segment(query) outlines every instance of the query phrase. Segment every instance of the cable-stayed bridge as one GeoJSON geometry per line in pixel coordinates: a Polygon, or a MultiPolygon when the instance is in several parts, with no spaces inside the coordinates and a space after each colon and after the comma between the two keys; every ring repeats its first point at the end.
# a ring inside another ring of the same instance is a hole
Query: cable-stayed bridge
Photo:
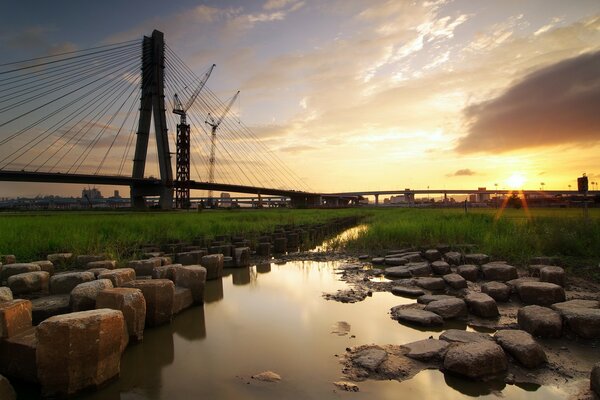
{"type": "Polygon", "coordinates": [[[135,40],[0,65],[0,180],[9,181],[120,185],[130,187],[133,207],[144,207],[146,196],[159,196],[161,208],[189,207],[189,191],[193,189],[289,197],[294,205],[317,206],[327,202],[338,205],[356,199],[352,196],[324,195],[313,191],[248,127],[228,112],[233,102],[223,102],[205,84],[213,67],[202,76],[195,74],[164,40],[162,32],[154,31],[150,36],[135,40]],[[186,103],[185,111],[180,100],[186,103]]]}

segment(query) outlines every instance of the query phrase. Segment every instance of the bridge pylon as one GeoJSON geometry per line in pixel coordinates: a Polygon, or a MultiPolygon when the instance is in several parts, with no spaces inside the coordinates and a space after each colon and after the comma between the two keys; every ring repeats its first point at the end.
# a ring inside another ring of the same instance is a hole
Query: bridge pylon
{"type": "Polygon", "coordinates": [[[173,205],[173,174],[169,147],[164,96],[164,71],[165,67],[164,44],[164,36],[162,32],[154,30],[150,37],[144,37],[142,47],[142,70],[140,110],[132,175],[134,179],[144,179],[151,122],[153,116],[157,148],[161,184],[160,187],[134,184],[130,185],[132,206],[138,208],[146,208],[145,196],[160,196],[160,208],[165,209],[171,209],[173,205]]]}

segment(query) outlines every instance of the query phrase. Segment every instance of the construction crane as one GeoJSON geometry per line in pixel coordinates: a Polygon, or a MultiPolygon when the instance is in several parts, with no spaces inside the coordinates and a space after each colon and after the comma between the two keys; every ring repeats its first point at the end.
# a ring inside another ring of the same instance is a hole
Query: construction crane
{"type": "Polygon", "coordinates": [[[174,95],[174,106],[173,113],[180,116],[180,122],[177,126],[176,159],[176,180],[178,184],[175,189],[176,199],[176,208],[190,208],[190,190],[188,184],[190,180],[190,126],[187,122],[187,111],[194,103],[203,87],[204,87],[216,64],[213,64],[202,78],[185,105],[182,104],[177,94],[174,95]]]}
{"type": "MultiPolygon", "coordinates": [[[[229,111],[239,95],[240,91],[238,91],[232,98],[222,113],[220,117],[216,121],[210,113],[209,113],[205,122],[207,124],[211,127],[211,149],[209,161],[209,183],[214,183],[215,161],[216,137],[216,133],[218,128],[229,111]]],[[[209,205],[212,206],[213,205],[212,190],[209,190],[208,193],[209,205]]]]}

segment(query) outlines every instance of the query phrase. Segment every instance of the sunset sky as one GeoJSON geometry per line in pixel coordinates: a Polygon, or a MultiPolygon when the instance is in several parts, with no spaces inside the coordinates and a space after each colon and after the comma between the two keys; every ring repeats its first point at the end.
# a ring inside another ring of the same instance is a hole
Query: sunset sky
{"type": "MultiPolygon", "coordinates": [[[[546,189],[567,189],[585,171],[593,182],[600,180],[600,8],[599,0],[407,1],[353,1],[270,0],[262,1],[117,1],[89,2],[58,1],[3,4],[0,20],[0,50],[3,60],[12,61],[139,38],[155,29],[163,31],[168,44],[200,76],[212,62],[218,65],[207,86],[224,99],[241,90],[234,112],[315,191],[329,192],[384,189],[467,188],[486,187],[510,188],[507,179],[517,173],[525,178],[524,188],[538,189],[543,181],[546,189]]],[[[0,183],[0,196],[80,193],[81,187],[0,183]]]]}

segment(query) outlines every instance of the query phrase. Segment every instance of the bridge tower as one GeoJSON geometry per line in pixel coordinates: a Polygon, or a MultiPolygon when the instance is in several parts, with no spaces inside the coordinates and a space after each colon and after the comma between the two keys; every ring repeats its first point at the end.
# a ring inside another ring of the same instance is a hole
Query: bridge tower
{"type": "Polygon", "coordinates": [[[164,98],[164,36],[162,32],[154,30],[150,37],[144,37],[142,46],[142,90],[135,152],[132,178],[144,178],[151,121],[153,116],[157,147],[161,185],[157,187],[153,187],[133,184],[131,188],[132,207],[141,208],[146,207],[145,196],[160,195],[160,208],[165,209],[171,209],[173,201],[173,174],[169,147],[164,98]]]}

